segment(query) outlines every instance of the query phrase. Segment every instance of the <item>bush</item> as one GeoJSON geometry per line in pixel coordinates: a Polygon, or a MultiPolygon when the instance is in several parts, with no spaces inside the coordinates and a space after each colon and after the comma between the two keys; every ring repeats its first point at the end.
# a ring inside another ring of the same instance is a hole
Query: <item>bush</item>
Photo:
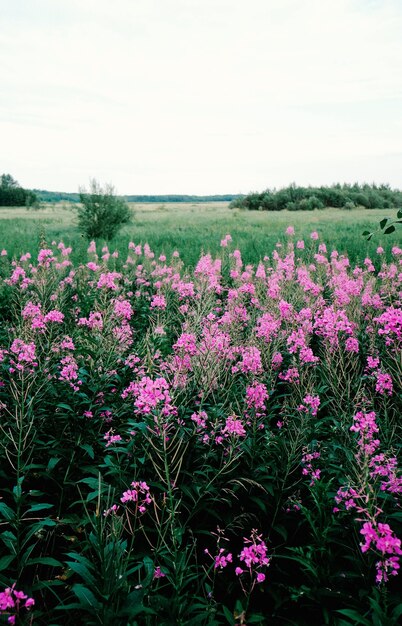
{"type": "Polygon", "coordinates": [[[102,238],[108,240],[113,238],[117,233],[121,226],[129,222],[131,218],[131,212],[127,203],[121,198],[115,195],[115,191],[113,185],[107,184],[103,187],[94,178],[90,182],[90,188],[87,192],[85,188],[80,188],[79,192],[81,205],[78,208],[78,221],[81,232],[89,239],[98,238],[102,238]]]}

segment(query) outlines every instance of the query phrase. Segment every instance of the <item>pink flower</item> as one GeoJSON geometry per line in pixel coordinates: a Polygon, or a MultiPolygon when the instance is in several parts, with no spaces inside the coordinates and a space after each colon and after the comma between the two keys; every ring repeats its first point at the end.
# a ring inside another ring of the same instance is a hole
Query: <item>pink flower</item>
{"type": "Polygon", "coordinates": [[[392,396],[393,390],[393,384],[391,376],[387,373],[379,371],[375,373],[376,377],[376,391],[382,395],[388,394],[388,396],[392,396]]]}
{"type": "Polygon", "coordinates": [[[225,550],[222,548],[220,548],[219,553],[214,559],[214,567],[215,569],[219,568],[222,569],[226,567],[232,560],[233,558],[231,553],[229,553],[225,554],[225,550]]]}
{"type": "Polygon", "coordinates": [[[150,306],[153,308],[166,309],[167,304],[166,301],[165,297],[162,295],[154,295],[152,298],[150,306]]]}
{"type": "Polygon", "coordinates": [[[241,420],[236,418],[236,416],[231,416],[226,419],[225,426],[221,432],[226,436],[233,435],[237,437],[246,437],[246,432],[244,428],[243,424],[241,420]]]}
{"type": "Polygon", "coordinates": [[[161,570],[160,566],[157,566],[154,571],[154,576],[153,574],[154,579],[159,579],[164,577],[167,575],[161,570]]]}
{"type": "Polygon", "coordinates": [[[293,236],[295,234],[295,230],[293,226],[288,226],[286,229],[285,234],[289,236],[293,236]]]}
{"type": "Polygon", "coordinates": [[[318,240],[319,236],[317,232],[315,231],[313,231],[310,235],[311,239],[314,240],[318,240]]]}

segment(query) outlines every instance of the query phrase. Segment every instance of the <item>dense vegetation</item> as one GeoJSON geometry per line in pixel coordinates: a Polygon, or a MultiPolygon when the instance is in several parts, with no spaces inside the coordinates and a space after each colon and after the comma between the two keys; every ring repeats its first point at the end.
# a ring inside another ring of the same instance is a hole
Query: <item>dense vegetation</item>
{"type": "Polygon", "coordinates": [[[92,243],[81,263],[72,263],[72,249],[64,243],[43,244],[37,256],[26,253],[13,263],[4,249],[0,257],[0,446],[0,479],[2,486],[0,505],[0,612],[9,623],[138,626],[253,624],[280,626],[364,625],[397,626],[402,614],[398,568],[401,554],[401,448],[402,368],[401,249],[394,244],[388,262],[380,246],[359,265],[326,244],[315,230],[304,239],[291,228],[257,265],[246,265],[228,235],[222,239],[220,255],[202,254],[193,271],[188,271],[175,250],[169,258],[131,241],[124,255],[92,243]]]}
{"type": "Polygon", "coordinates": [[[2,174],[0,178],[0,206],[31,206],[37,202],[37,195],[32,191],[23,189],[11,175],[7,174],[2,174]]]}
{"type": "Polygon", "coordinates": [[[241,208],[251,210],[274,211],[288,210],[293,211],[299,210],[310,211],[329,207],[351,209],[358,207],[373,209],[377,208],[386,209],[398,207],[402,207],[402,191],[392,189],[387,185],[360,185],[356,183],[352,185],[348,184],[316,187],[304,187],[293,185],[277,190],[266,190],[260,193],[251,193],[243,197],[235,199],[231,202],[231,208],[241,208]]]}

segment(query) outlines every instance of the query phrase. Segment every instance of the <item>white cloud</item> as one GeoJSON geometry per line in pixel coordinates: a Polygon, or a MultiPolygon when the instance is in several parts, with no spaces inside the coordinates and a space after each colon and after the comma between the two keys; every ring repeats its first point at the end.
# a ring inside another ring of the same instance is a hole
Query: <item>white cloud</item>
{"type": "Polygon", "coordinates": [[[400,186],[402,125],[400,119],[402,95],[402,8],[399,0],[248,0],[115,0],[35,0],[4,0],[0,6],[0,65],[3,69],[0,90],[0,169],[11,173],[27,186],[74,190],[91,176],[113,181],[122,193],[229,193],[290,183],[330,183],[337,180],[378,180],[400,186]]]}

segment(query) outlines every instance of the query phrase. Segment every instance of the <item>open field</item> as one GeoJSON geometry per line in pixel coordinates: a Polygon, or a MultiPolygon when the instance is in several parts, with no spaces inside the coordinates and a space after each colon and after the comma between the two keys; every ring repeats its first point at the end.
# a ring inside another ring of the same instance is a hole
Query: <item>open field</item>
{"type": "MultiPolygon", "coordinates": [[[[178,247],[185,263],[194,267],[201,250],[215,252],[219,251],[220,240],[227,232],[232,235],[235,246],[241,248],[245,262],[256,263],[274,247],[277,241],[284,241],[284,229],[290,224],[296,228],[296,239],[309,238],[310,232],[317,229],[322,240],[341,253],[347,253],[350,259],[363,261],[367,255],[373,256],[378,245],[382,245],[387,253],[396,242],[396,234],[391,238],[378,235],[368,244],[361,235],[362,230],[375,228],[388,211],[358,209],[351,211],[337,209],[308,212],[257,212],[228,209],[227,203],[195,204],[178,203],[158,205],[152,204],[133,205],[134,215],[133,223],[123,229],[109,247],[123,251],[130,240],[139,243],[147,243],[158,252],[169,255],[178,247]]],[[[73,259],[80,259],[87,248],[76,227],[74,205],[48,205],[39,211],[29,211],[24,208],[0,208],[0,246],[5,248],[12,255],[18,255],[26,251],[37,252],[42,236],[48,241],[57,240],[73,247],[73,259]]]]}

